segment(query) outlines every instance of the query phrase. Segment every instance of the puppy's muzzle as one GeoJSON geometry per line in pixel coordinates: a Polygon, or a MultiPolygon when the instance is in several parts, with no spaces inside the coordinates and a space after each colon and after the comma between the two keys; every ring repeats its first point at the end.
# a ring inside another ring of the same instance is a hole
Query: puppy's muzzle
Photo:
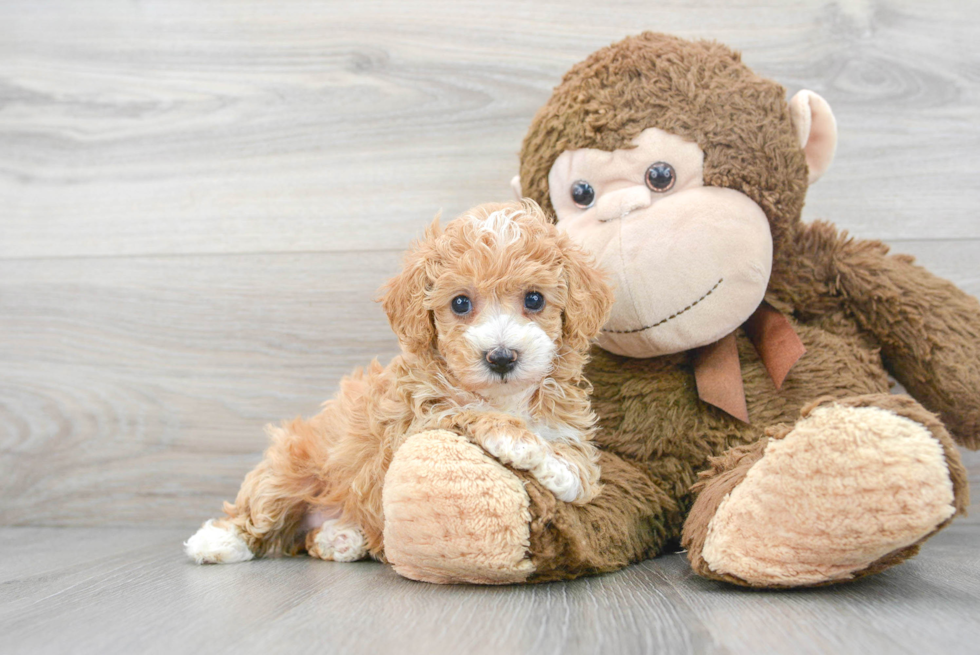
{"type": "Polygon", "coordinates": [[[498,347],[485,353],[485,360],[489,369],[494,372],[502,376],[513,370],[517,364],[518,356],[518,352],[502,347],[498,347]]]}

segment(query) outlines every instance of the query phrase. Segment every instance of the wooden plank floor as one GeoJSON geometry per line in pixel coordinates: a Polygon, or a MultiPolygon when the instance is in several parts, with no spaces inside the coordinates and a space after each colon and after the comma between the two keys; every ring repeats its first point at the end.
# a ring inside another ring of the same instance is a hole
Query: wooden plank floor
{"type": "Polygon", "coordinates": [[[613,574],[565,583],[506,587],[438,586],[404,580],[379,563],[338,564],[305,557],[203,567],[184,561],[178,544],[187,534],[172,529],[94,528],[0,528],[0,653],[254,653],[297,652],[429,655],[444,653],[491,654],[668,653],[672,654],[849,653],[973,654],[980,637],[980,520],[970,519],[956,524],[930,542],[921,556],[882,575],[839,587],[776,593],[736,589],[693,576],[682,554],[667,555],[613,574]]]}
{"type": "MultiPolygon", "coordinates": [[[[980,297],[980,6],[973,0],[793,0],[696,0],[671,2],[376,0],[361,2],[142,0],[0,0],[0,652],[441,652],[856,652],[976,652],[980,637],[980,521],[959,520],[907,566],[847,587],[786,593],[751,593],[693,578],[681,556],[667,556],[602,578],[527,588],[445,588],[410,583],[377,564],[338,565],[298,559],[199,569],[183,561],[179,543],[231,496],[264,447],[263,424],[314,411],[352,367],[395,354],[396,342],[373,298],[408,243],[440,208],[450,217],[479,202],[507,199],[523,131],[564,71],[593,50],[644,28],[717,39],[743,50],[746,63],[789,89],[812,88],[828,99],[839,121],[840,141],[835,164],[809,194],[804,219],[828,218],[860,238],[880,238],[980,297]]],[[[976,497],[980,502],[980,454],[966,453],[976,497]]]]}
{"type": "Polygon", "coordinates": [[[980,5],[968,0],[863,2],[716,0],[671,3],[621,2],[611,11],[586,0],[559,3],[402,1],[304,3],[86,0],[3,0],[0,4],[0,525],[191,527],[219,509],[264,448],[263,424],[314,412],[351,368],[394,355],[397,344],[374,297],[410,240],[441,207],[449,217],[481,202],[508,198],[521,138],[532,117],[566,69],[595,49],[644,27],[724,41],[744,50],[745,62],[795,91],[805,86],[825,95],[837,113],[841,139],[835,164],[810,192],[804,218],[830,218],[859,237],[881,237],[976,295],[980,287],[980,5]]]}

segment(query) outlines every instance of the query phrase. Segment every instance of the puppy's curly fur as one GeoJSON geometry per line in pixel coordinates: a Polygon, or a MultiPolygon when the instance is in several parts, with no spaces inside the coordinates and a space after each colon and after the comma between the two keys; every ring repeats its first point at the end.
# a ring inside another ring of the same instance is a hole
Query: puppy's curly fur
{"type": "Polygon", "coordinates": [[[552,225],[534,202],[479,205],[441,229],[437,217],[407,255],[403,270],[383,288],[382,303],[403,350],[386,368],[376,362],[342,380],[338,394],[314,418],[293,420],[271,430],[272,443],[260,464],[246,476],[234,504],[225,504],[226,519],[208,522],[185,545],[187,554],[198,563],[242,561],[262,554],[307,552],[323,559],[350,560],[369,555],[383,560],[382,482],[394,452],[409,435],[429,429],[449,429],[469,437],[502,462],[530,472],[567,502],[586,503],[599,492],[597,456],[591,441],[596,419],[589,406],[589,385],[581,376],[591,341],[607,319],[613,293],[587,255],[552,225]]]}

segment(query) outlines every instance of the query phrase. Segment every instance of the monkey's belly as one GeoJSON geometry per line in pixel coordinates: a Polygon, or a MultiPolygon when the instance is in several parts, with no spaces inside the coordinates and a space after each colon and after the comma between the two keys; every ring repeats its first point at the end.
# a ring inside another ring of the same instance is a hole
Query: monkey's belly
{"type": "Polygon", "coordinates": [[[686,353],[647,359],[634,359],[617,356],[594,347],[586,375],[594,387],[593,406],[600,419],[601,429],[596,440],[602,447],[635,461],[671,459],[680,467],[695,471],[702,468],[708,457],[719,454],[733,446],[754,441],[763,436],[766,427],[780,423],[794,424],[805,404],[824,396],[840,398],[857,395],[889,392],[889,382],[879,352],[857,336],[833,334],[817,327],[798,325],[796,329],[807,350],[790,372],[780,390],[776,389],[753,346],[740,330],[738,334],[739,353],[750,421],[747,425],[698,398],[692,365],[686,353]]]}

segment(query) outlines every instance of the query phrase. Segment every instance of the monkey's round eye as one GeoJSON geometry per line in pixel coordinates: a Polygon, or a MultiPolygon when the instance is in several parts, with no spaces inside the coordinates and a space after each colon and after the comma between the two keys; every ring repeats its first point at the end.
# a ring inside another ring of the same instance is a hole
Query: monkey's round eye
{"type": "Polygon", "coordinates": [[[459,295],[452,299],[451,304],[451,310],[458,315],[466,315],[472,310],[472,304],[471,299],[464,295],[459,295]]]}
{"type": "Polygon", "coordinates": [[[526,293],[524,300],[524,308],[531,312],[538,312],[545,306],[545,298],[541,293],[534,291],[530,292],[526,293]]]}
{"type": "Polygon", "coordinates": [[[582,209],[586,209],[592,206],[595,200],[595,192],[592,186],[587,182],[583,180],[578,180],[571,185],[571,196],[573,201],[576,206],[582,209]]]}
{"type": "Polygon", "coordinates": [[[662,193],[668,191],[674,186],[676,177],[674,169],[671,165],[665,162],[656,162],[649,167],[646,172],[645,179],[647,185],[653,192],[662,193]]]}

